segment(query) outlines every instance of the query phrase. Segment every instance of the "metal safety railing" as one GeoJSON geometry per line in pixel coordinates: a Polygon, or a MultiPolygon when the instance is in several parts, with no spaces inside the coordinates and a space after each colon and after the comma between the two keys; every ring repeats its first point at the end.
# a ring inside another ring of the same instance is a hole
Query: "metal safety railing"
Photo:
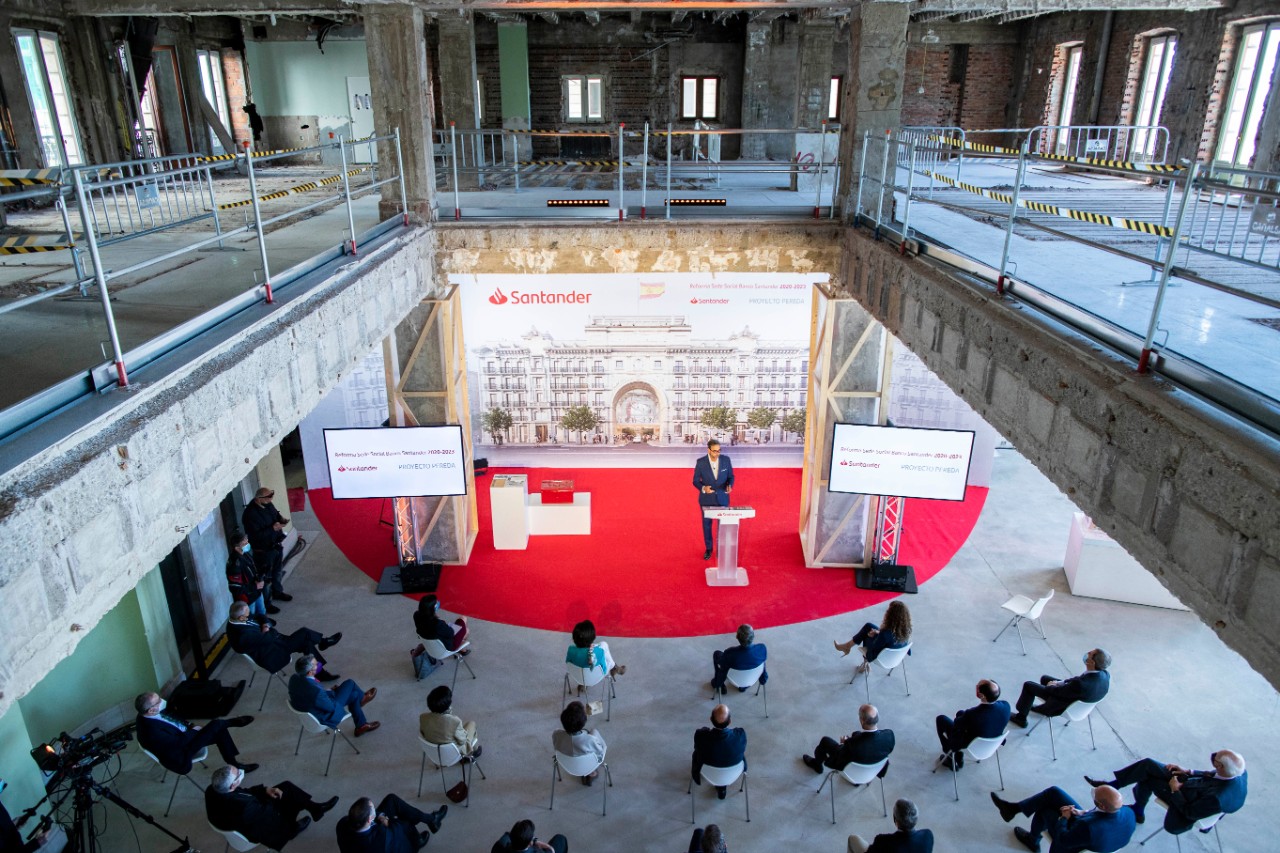
{"type": "Polygon", "coordinates": [[[1046,156],[1111,160],[1157,164],[1165,164],[1168,151],[1169,133],[1164,126],[1102,125],[1035,126],[1027,132],[1027,145],[1030,153],[1046,156]]]}

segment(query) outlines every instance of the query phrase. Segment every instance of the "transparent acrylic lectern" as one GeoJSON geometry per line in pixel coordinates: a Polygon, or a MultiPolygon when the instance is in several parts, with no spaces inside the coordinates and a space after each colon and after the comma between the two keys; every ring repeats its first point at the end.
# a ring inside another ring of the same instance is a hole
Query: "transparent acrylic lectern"
{"type": "Polygon", "coordinates": [[[741,519],[755,517],[755,509],[748,507],[703,507],[704,518],[718,520],[717,551],[717,568],[706,568],[706,583],[711,586],[748,586],[747,571],[738,565],[738,540],[741,519]]]}

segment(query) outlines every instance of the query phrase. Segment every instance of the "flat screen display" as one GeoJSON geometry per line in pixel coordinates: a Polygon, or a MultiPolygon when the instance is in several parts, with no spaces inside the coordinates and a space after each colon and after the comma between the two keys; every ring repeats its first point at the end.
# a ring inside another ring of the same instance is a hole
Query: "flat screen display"
{"type": "Polygon", "coordinates": [[[973,431],[837,423],[834,428],[828,489],[832,492],[880,495],[959,501],[964,499],[974,438],[973,431]]]}
{"type": "Polygon", "coordinates": [[[449,496],[466,494],[466,472],[461,425],[324,429],[324,437],[333,498],[340,499],[398,497],[449,496]]]}

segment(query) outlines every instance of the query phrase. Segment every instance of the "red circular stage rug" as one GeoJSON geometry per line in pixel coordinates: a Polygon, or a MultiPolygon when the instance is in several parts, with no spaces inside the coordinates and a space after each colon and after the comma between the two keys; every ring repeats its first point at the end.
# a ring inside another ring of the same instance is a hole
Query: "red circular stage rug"
{"type": "MultiPolygon", "coordinates": [[[[715,562],[703,561],[700,516],[690,470],[676,469],[495,469],[476,479],[480,529],[467,566],[445,566],[438,592],[444,609],[494,622],[566,632],[580,619],[592,618],[602,636],[674,637],[726,634],[745,621],[758,628],[801,622],[860,609],[892,598],[891,594],[856,589],[852,569],[812,569],[805,566],[799,535],[800,469],[739,468],[733,504],[753,507],[758,515],[742,523],[738,561],[749,573],[748,587],[707,587],[703,570],[715,562]],[[576,491],[592,493],[592,534],[585,536],[530,536],[527,551],[494,551],[489,509],[489,478],[504,473],[528,473],[531,492],[545,478],[574,479],[576,491]]],[[[963,502],[908,499],[899,562],[913,566],[921,584],[942,569],[968,537],[985,503],[987,488],[969,487],[963,502]]],[[[308,491],[317,518],[343,555],[376,582],[384,567],[396,563],[388,500],[333,500],[327,488],[308,491]]]]}

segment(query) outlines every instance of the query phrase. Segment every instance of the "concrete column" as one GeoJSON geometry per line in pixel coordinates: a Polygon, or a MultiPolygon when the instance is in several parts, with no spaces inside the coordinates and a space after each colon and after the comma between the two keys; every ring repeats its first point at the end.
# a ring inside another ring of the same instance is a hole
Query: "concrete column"
{"type": "MultiPolygon", "coordinates": [[[[479,114],[476,89],[477,76],[473,17],[469,14],[463,15],[443,14],[439,19],[439,69],[442,114],[439,118],[439,126],[447,132],[451,121],[459,132],[479,129],[479,114]]],[[[471,170],[484,158],[484,147],[476,134],[468,134],[457,139],[460,160],[459,183],[462,189],[475,189],[478,185],[479,175],[471,170]],[[467,153],[461,152],[465,144],[467,153]]]]}
{"type": "MultiPolygon", "coordinates": [[[[770,95],[772,40],[772,22],[751,21],[747,25],[747,35],[744,56],[743,90],[741,115],[743,129],[772,127],[773,112],[771,108],[772,99],[770,95]]],[[[767,155],[766,136],[743,135],[742,140],[741,155],[742,159],[762,159],[767,155]]]]}
{"type": "MultiPolygon", "coordinates": [[[[499,62],[503,128],[510,130],[531,130],[531,111],[529,77],[527,23],[515,23],[499,23],[498,28],[499,62]]],[[[527,135],[517,136],[518,159],[531,159],[531,138],[527,135]]]]}
{"type": "MultiPolygon", "coordinates": [[[[375,5],[366,7],[364,13],[369,68],[376,134],[386,134],[399,127],[408,210],[412,218],[421,223],[434,219],[435,202],[432,136],[431,93],[422,10],[416,7],[375,5]]],[[[400,210],[399,186],[389,184],[383,188],[379,215],[385,219],[400,210]]],[[[395,164],[395,151],[393,143],[381,142],[378,146],[379,163],[395,164]]]]}
{"type": "Polygon", "coordinates": [[[68,67],[68,92],[72,100],[85,161],[89,163],[111,162],[126,158],[132,142],[123,140],[117,111],[124,108],[118,73],[105,73],[105,69],[119,70],[111,45],[106,40],[99,18],[74,17],[69,19],[60,41],[64,64],[68,67]]]}
{"type": "MultiPolygon", "coordinates": [[[[851,165],[840,173],[839,198],[850,200],[844,209],[853,210],[851,195],[856,189],[861,162],[863,132],[870,131],[873,137],[883,137],[885,130],[899,126],[905,73],[909,7],[905,4],[872,2],[857,6],[850,12],[850,42],[849,83],[841,113],[843,117],[840,162],[851,165]]],[[[867,167],[869,174],[879,175],[885,147],[874,143],[869,149],[867,167]]]]}
{"type": "Polygon", "coordinates": [[[798,101],[796,116],[797,126],[816,128],[827,118],[832,64],[833,45],[835,36],[835,22],[830,20],[810,20],[805,23],[801,38],[800,59],[798,67],[797,94],[798,101]]]}

